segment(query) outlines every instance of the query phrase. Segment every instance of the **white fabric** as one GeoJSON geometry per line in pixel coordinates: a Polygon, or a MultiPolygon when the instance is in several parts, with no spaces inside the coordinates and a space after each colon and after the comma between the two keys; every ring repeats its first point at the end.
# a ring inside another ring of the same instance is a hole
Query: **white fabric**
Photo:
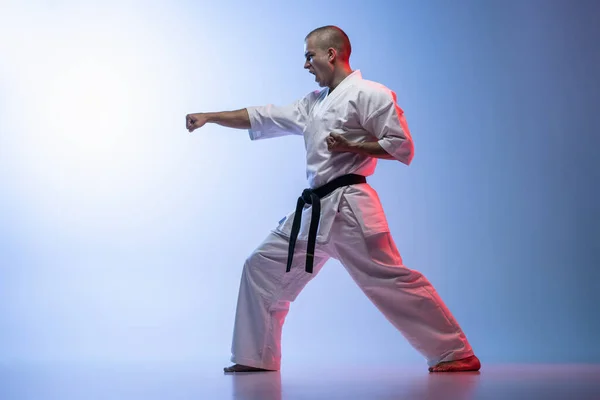
{"type": "MultiPolygon", "coordinates": [[[[236,315],[232,351],[232,362],[267,369],[279,370],[281,354],[281,330],[290,304],[330,257],[339,259],[357,284],[379,309],[427,359],[429,364],[463,358],[473,354],[466,337],[429,282],[419,273],[404,266],[390,234],[386,218],[376,192],[366,183],[339,188],[320,202],[322,206],[312,275],[305,272],[306,243],[311,210],[310,206],[305,207],[291,272],[285,273],[289,239],[294,212],[280,223],[246,261],[242,275],[236,315]]],[[[312,93],[286,107],[265,106],[248,108],[251,123],[250,138],[256,140],[292,134],[303,135],[307,153],[307,176],[310,188],[316,188],[341,175],[352,173],[368,176],[374,172],[377,162],[375,158],[352,153],[332,153],[327,150],[326,139],[330,132],[336,132],[355,142],[376,141],[399,161],[409,165],[413,156],[413,144],[402,110],[397,106],[395,94],[381,85],[363,79],[357,71],[347,77],[330,95],[327,89],[312,93]]]]}
{"type": "MultiPolygon", "coordinates": [[[[328,89],[312,92],[301,99],[287,106],[279,107],[272,105],[247,108],[249,114],[251,126],[249,133],[251,139],[256,140],[288,135],[303,135],[307,154],[306,164],[309,187],[314,188],[321,186],[339,176],[352,173],[367,176],[373,175],[378,159],[354,153],[332,153],[327,148],[326,139],[331,132],[343,135],[353,142],[368,142],[377,141],[384,149],[398,160],[409,165],[413,156],[413,143],[403,112],[396,102],[396,96],[392,91],[377,83],[362,79],[362,74],[358,70],[346,77],[330,94],[328,89]]],[[[317,242],[322,244],[328,241],[332,222],[344,189],[321,200],[321,218],[317,235],[317,242]]],[[[347,199],[356,211],[369,209],[369,204],[380,201],[375,192],[363,185],[359,190],[352,190],[347,199]]],[[[363,233],[368,235],[389,231],[385,215],[372,212],[363,218],[363,233]]],[[[299,242],[307,240],[310,220],[311,206],[307,205],[303,210],[302,224],[298,238],[299,242]]],[[[289,238],[294,213],[290,212],[276,230],[289,238]]]]}
{"type": "Polygon", "coordinates": [[[331,241],[325,245],[317,245],[315,253],[314,274],[307,274],[304,269],[306,243],[298,243],[291,272],[285,272],[289,239],[274,231],[265,240],[247,259],[243,269],[235,321],[231,360],[235,363],[272,370],[279,370],[281,359],[281,331],[290,305],[309,281],[317,275],[330,256],[339,260],[366,295],[385,316],[427,360],[430,367],[442,361],[449,361],[464,358],[474,354],[463,332],[428,280],[418,272],[405,267],[389,232],[382,233],[368,237],[357,234],[361,226],[344,194],[340,201],[340,211],[336,216],[331,232],[331,241]]]}

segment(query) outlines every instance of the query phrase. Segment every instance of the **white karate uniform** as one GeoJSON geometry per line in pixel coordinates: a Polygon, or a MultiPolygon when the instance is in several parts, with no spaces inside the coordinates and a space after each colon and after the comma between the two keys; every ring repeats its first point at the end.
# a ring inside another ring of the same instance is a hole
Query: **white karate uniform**
{"type": "MultiPolygon", "coordinates": [[[[321,200],[321,216],[318,229],[313,275],[304,271],[311,206],[305,205],[291,271],[286,273],[289,239],[294,212],[290,213],[267,237],[247,259],[243,268],[235,320],[231,359],[234,363],[279,371],[281,356],[281,330],[290,305],[310,280],[315,277],[329,258],[338,259],[366,295],[384,315],[426,359],[430,366],[442,362],[469,357],[473,352],[462,330],[427,279],[418,272],[405,267],[389,231],[388,224],[377,193],[369,184],[358,184],[340,188],[321,200]]],[[[402,110],[397,106],[395,94],[383,85],[362,79],[360,71],[354,71],[329,94],[329,89],[313,92],[288,106],[278,107],[271,105],[247,108],[251,122],[250,137],[253,141],[292,134],[304,136],[307,155],[307,179],[311,188],[317,188],[339,176],[352,173],[367,176],[372,175],[378,162],[376,158],[349,152],[330,152],[327,148],[326,139],[331,132],[343,135],[353,142],[377,141],[394,158],[408,165],[413,157],[413,142],[402,110]]]]}

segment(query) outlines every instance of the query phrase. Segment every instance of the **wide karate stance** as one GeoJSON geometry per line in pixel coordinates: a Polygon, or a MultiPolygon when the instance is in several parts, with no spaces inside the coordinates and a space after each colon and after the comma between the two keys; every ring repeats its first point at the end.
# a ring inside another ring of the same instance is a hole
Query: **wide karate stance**
{"type": "Polygon", "coordinates": [[[233,128],[248,129],[252,140],[265,139],[292,134],[304,136],[307,158],[307,176],[309,187],[300,196],[296,209],[281,222],[246,260],[242,273],[234,328],[231,360],[235,365],[225,368],[225,372],[248,372],[280,369],[282,327],[291,303],[331,256],[339,260],[359,287],[384,315],[427,360],[431,372],[479,370],[480,364],[461,328],[428,280],[420,273],[405,266],[391,236],[383,209],[376,193],[366,182],[365,176],[373,175],[378,158],[393,159],[409,165],[413,157],[413,143],[403,112],[396,103],[396,95],[383,85],[362,79],[360,71],[352,71],[349,64],[351,46],[347,36],[339,27],[327,26],[313,30],[305,39],[305,67],[323,90],[313,92],[292,104],[281,107],[270,105],[224,112],[190,114],[186,116],[186,127],[191,132],[210,122],[233,128]]]}

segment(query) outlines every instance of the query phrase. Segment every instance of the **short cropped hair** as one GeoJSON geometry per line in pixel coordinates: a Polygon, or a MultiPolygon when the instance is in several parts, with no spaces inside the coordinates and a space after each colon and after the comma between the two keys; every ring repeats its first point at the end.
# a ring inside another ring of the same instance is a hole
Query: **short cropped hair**
{"type": "Polygon", "coordinates": [[[339,57],[344,61],[348,61],[351,54],[351,46],[350,41],[347,35],[343,30],[336,26],[330,25],[314,29],[306,36],[305,40],[312,36],[316,36],[318,45],[321,49],[325,50],[329,48],[333,48],[337,50],[339,57]]]}

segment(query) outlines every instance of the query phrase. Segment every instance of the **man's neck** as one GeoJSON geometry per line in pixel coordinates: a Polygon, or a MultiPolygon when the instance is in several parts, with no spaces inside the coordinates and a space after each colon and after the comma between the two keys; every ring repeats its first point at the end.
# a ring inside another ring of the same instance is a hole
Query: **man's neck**
{"type": "Polygon", "coordinates": [[[334,74],[334,76],[331,84],[329,87],[329,93],[330,93],[348,76],[352,73],[355,72],[349,67],[351,66],[346,66],[348,67],[341,68],[337,71],[334,74]]]}

